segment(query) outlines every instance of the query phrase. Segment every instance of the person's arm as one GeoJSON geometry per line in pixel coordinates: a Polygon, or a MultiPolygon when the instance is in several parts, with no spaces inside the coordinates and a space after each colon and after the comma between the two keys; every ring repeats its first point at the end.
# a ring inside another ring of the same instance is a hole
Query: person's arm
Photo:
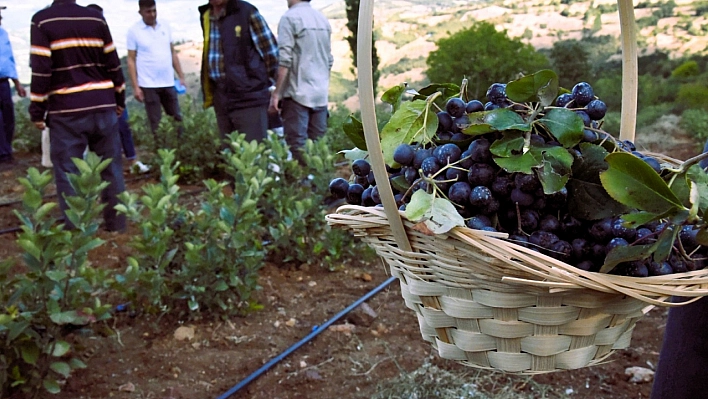
{"type": "Polygon", "coordinates": [[[13,82],[15,86],[17,92],[19,96],[23,98],[26,97],[26,91],[25,89],[18,79],[12,79],[13,82]]]}
{"type": "Polygon", "coordinates": [[[122,71],[121,64],[108,26],[104,20],[102,27],[102,31],[101,33],[104,44],[103,55],[104,53],[104,58],[103,62],[109,77],[113,83],[115,92],[115,99],[117,107],[116,111],[118,116],[120,116],[125,108],[125,79],[122,71]]]}
{"type": "Polygon", "coordinates": [[[184,75],[181,66],[181,64],[173,43],[171,43],[172,63],[173,67],[176,72],[181,85],[186,87],[184,75]]]}
{"type": "Polygon", "coordinates": [[[144,101],[144,96],[142,91],[138,84],[137,75],[136,59],[137,51],[135,50],[128,50],[127,64],[128,68],[129,76],[132,83],[134,96],[137,101],[142,102],[144,101]]]}
{"type": "Polygon", "coordinates": [[[289,72],[289,68],[282,66],[278,66],[278,73],[275,88],[271,94],[269,109],[270,113],[280,112],[280,100],[282,100],[282,94],[283,88],[289,72]]]}
{"type": "Polygon", "coordinates": [[[271,98],[269,110],[272,112],[280,111],[279,104],[283,97],[288,75],[292,64],[295,41],[293,33],[295,29],[287,18],[281,18],[278,27],[278,71],[275,85],[275,89],[271,94],[271,98]]]}
{"type": "Polygon", "coordinates": [[[32,71],[32,77],[30,89],[30,102],[29,111],[31,120],[38,129],[42,130],[46,127],[45,123],[45,119],[47,111],[52,72],[52,53],[49,39],[44,31],[39,28],[37,22],[33,19],[31,24],[30,41],[31,45],[30,52],[30,63],[32,71]]]}
{"type": "Polygon", "coordinates": [[[133,94],[136,100],[140,102],[144,102],[144,95],[138,83],[137,74],[137,68],[136,64],[137,54],[137,40],[133,31],[132,28],[128,31],[126,44],[128,52],[127,61],[128,70],[128,74],[132,83],[133,90],[133,94]]]}
{"type": "Polygon", "coordinates": [[[257,10],[250,17],[251,33],[252,39],[259,54],[264,61],[267,69],[269,78],[274,82],[277,80],[278,70],[278,45],[275,37],[262,16],[257,10]]]}

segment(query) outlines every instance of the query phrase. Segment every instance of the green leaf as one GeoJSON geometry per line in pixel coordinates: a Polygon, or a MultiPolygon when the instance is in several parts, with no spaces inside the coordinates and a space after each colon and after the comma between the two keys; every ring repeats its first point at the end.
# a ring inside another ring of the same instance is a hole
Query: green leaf
{"type": "Polygon", "coordinates": [[[367,150],[367,148],[363,126],[362,122],[352,115],[350,115],[348,119],[342,124],[342,128],[347,137],[349,138],[356,147],[362,150],[367,150]]]}
{"type": "Polygon", "coordinates": [[[406,218],[412,221],[417,222],[423,220],[431,208],[434,196],[425,192],[422,190],[418,190],[413,194],[409,203],[407,204],[405,212],[406,218]]]}
{"type": "Polygon", "coordinates": [[[23,205],[27,208],[32,210],[37,209],[41,206],[42,202],[42,196],[40,192],[36,190],[27,190],[23,195],[23,205]]]}
{"type": "Polygon", "coordinates": [[[580,180],[592,183],[601,184],[600,173],[608,169],[609,166],[605,160],[605,159],[609,153],[601,146],[589,143],[582,143],[579,145],[582,156],[575,160],[573,164],[572,173],[574,179],[580,180]]]}
{"type": "Polygon", "coordinates": [[[599,272],[602,273],[607,273],[611,271],[619,264],[625,262],[647,259],[655,248],[657,244],[652,244],[648,245],[622,246],[614,247],[607,255],[604,263],[599,272]]]}
{"type": "Polygon", "coordinates": [[[527,174],[533,173],[533,168],[541,166],[543,161],[541,155],[531,151],[529,151],[522,155],[515,155],[507,158],[495,157],[494,159],[495,163],[509,173],[519,172],[527,174]]]}
{"type": "Polygon", "coordinates": [[[214,289],[217,292],[222,292],[228,290],[229,288],[228,284],[224,281],[222,280],[220,280],[215,284],[214,289]]]}
{"type": "Polygon", "coordinates": [[[552,194],[557,192],[561,190],[565,186],[569,179],[569,175],[562,175],[556,172],[549,161],[543,161],[543,167],[538,169],[538,176],[543,188],[545,194],[552,194]]]}
{"type": "Polygon", "coordinates": [[[552,108],[543,117],[538,120],[565,148],[570,148],[579,143],[583,136],[584,125],[582,119],[574,111],[563,108],[552,108]]]}
{"type": "Polygon", "coordinates": [[[622,214],[627,212],[627,208],[623,205],[611,198],[600,184],[593,183],[572,178],[567,183],[569,207],[570,213],[578,218],[589,220],[597,220],[622,214]]]}
{"type": "Polygon", "coordinates": [[[417,95],[414,98],[414,100],[425,99],[439,91],[442,95],[441,98],[448,98],[452,96],[457,96],[460,91],[460,86],[452,83],[433,83],[419,90],[417,95]]]}
{"type": "Polygon", "coordinates": [[[634,208],[654,213],[665,213],[671,210],[677,211],[685,209],[679,200],[659,175],[645,162],[632,154],[624,153],[612,153],[605,158],[609,165],[609,169],[601,173],[600,177],[603,186],[612,198],[625,205],[634,208]]]}
{"type": "Polygon", "coordinates": [[[30,325],[31,324],[27,321],[19,321],[21,322],[13,323],[10,325],[8,334],[7,338],[10,342],[11,341],[15,340],[18,336],[27,330],[30,325]]]}
{"type": "Polygon", "coordinates": [[[392,187],[400,192],[401,192],[405,193],[410,187],[410,185],[404,176],[400,175],[390,180],[392,187]]]}
{"type": "Polygon", "coordinates": [[[25,362],[32,365],[36,365],[40,355],[40,350],[38,346],[32,341],[27,341],[29,342],[24,342],[21,346],[21,355],[24,361],[25,362]]]}
{"type": "Polygon", "coordinates": [[[36,245],[34,242],[27,239],[18,239],[16,242],[21,248],[36,259],[41,259],[41,251],[36,245]]]}
{"type": "Polygon", "coordinates": [[[484,122],[490,126],[495,130],[499,131],[510,130],[518,130],[526,132],[531,131],[531,125],[525,122],[521,116],[512,110],[507,108],[499,108],[484,114],[484,122]]]}
{"type": "Polygon", "coordinates": [[[66,378],[70,376],[72,368],[67,363],[63,362],[55,362],[50,365],[50,369],[66,378]]]}
{"type": "Polygon", "coordinates": [[[683,173],[675,176],[669,187],[673,192],[679,200],[685,207],[690,208],[692,205],[690,195],[691,197],[691,189],[690,182],[688,179],[687,173],[683,173]]]}
{"type": "Polygon", "coordinates": [[[399,108],[401,103],[401,98],[406,89],[406,84],[403,83],[391,88],[384,92],[381,98],[382,101],[392,105],[394,114],[399,108]]]}
{"type": "Polygon", "coordinates": [[[358,148],[355,148],[351,150],[342,150],[337,153],[344,154],[345,159],[352,161],[354,161],[358,159],[364,159],[368,157],[368,152],[364,150],[362,150],[358,148]]]}
{"type": "Polygon", "coordinates": [[[621,216],[624,221],[626,227],[633,228],[646,224],[654,220],[658,220],[662,215],[649,212],[640,211],[640,212],[626,214],[621,216]]]}
{"type": "Polygon", "coordinates": [[[699,165],[693,165],[688,171],[688,177],[695,185],[698,190],[699,196],[699,209],[703,214],[705,218],[708,213],[708,174],[701,169],[699,165]]]}
{"type": "Polygon", "coordinates": [[[87,366],[84,362],[77,358],[71,358],[69,361],[69,363],[72,369],[83,369],[87,368],[87,366]]]}
{"type": "Polygon", "coordinates": [[[431,141],[436,132],[438,124],[437,115],[430,110],[428,101],[415,100],[417,101],[403,103],[398,111],[392,115],[391,119],[381,131],[381,144],[385,162],[389,165],[394,165],[393,154],[397,146],[404,143],[409,144],[413,142],[426,143],[431,141]]]}
{"type": "Polygon", "coordinates": [[[188,301],[188,306],[191,311],[195,311],[199,309],[199,303],[193,298],[188,301]]]}
{"type": "Polygon", "coordinates": [[[71,346],[68,342],[64,341],[56,341],[52,352],[52,356],[57,357],[61,357],[65,355],[70,351],[71,347],[71,346]]]}
{"type": "Polygon", "coordinates": [[[77,311],[67,311],[65,312],[55,313],[50,315],[50,319],[56,324],[60,325],[73,324],[80,318],[77,311]]]}
{"type": "Polygon", "coordinates": [[[59,282],[64,280],[68,275],[68,273],[64,271],[50,270],[49,270],[45,272],[45,275],[51,280],[55,282],[59,282]]]}
{"type": "Polygon", "coordinates": [[[61,390],[60,386],[56,380],[48,377],[43,380],[43,386],[48,393],[53,394],[57,394],[61,392],[61,390]]]}
{"type": "Polygon", "coordinates": [[[534,102],[539,101],[542,106],[549,106],[555,99],[558,92],[558,77],[555,72],[548,70],[542,70],[530,75],[525,76],[517,80],[508,83],[506,87],[506,93],[508,98],[515,102],[534,102]]]}
{"type": "Polygon", "coordinates": [[[708,229],[707,227],[703,227],[703,228],[699,230],[696,236],[696,239],[699,244],[703,246],[708,246],[708,229]]]}
{"type": "Polygon", "coordinates": [[[678,234],[680,229],[674,228],[671,226],[663,231],[659,237],[656,243],[657,246],[653,256],[654,261],[661,262],[667,260],[673,248],[673,245],[676,240],[678,234]]]}
{"type": "Polygon", "coordinates": [[[505,131],[502,138],[494,141],[490,147],[490,152],[494,155],[501,157],[509,157],[515,154],[521,154],[524,146],[525,140],[522,132],[518,131],[505,131]]]}
{"type": "Polygon", "coordinates": [[[406,217],[410,220],[418,222],[422,220],[433,233],[438,234],[445,233],[457,226],[465,226],[464,220],[455,207],[449,200],[436,197],[432,194],[427,193],[422,190],[418,190],[413,195],[410,202],[406,208],[406,217]]]}

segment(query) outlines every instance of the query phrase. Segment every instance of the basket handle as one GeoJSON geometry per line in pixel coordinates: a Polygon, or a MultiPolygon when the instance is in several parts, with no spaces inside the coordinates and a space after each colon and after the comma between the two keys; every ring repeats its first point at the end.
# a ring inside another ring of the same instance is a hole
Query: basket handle
{"type": "Polygon", "coordinates": [[[386,168],[381,147],[375,110],[375,103],[373,83],[373,71],[371,49],[373,34],[373,0],[362,0],[360,4],[358,25],[357,56],[357,72],[361,114],[367,147],[375,178],[378,183],[380,197],[390,226],[398,247],[403,250],[410,252],[412,249],[396,204],[391,186],[387,183],[389,178],[386,168]]]}
{"type": "Polygon", "coordinates": [[[635,137],[637,108],[638,82],[637,32],[637,28],[632,0],[617,0],[620,20],[622,47],[622,96],[620,130],[620,139],[634,141],[635,137]]]}

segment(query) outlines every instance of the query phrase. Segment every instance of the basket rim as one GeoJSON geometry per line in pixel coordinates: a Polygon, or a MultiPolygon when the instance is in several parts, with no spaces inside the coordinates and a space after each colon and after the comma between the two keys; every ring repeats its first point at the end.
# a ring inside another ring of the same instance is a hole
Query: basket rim
{"type": "MultiPolygon", "coordinates": [[[[585,271],[573,266],[512,242],[504,240],[509,234],[471,229],[467,227],[456,227],[446,233],[429,237],[433,243],[438,239],[443,239],[448,247],[453,240],[474,248],[505,263],[505,265],[527,274],[529,278],[523,278],[507,276],[502,278],[502,283],[537,287],[546,289],[551,293],[581,289],[604,293],[624,294],[655,306],[671,307],[685,305],[708,295],[708,268],[689,272],[669,274],[664,276],[632,277],[585,271]],[[673,296],[691,298],[682,302],[672,302],[673,296]]],[[[360,231],[365,231],[372,228],[390,228],[388,216],[383,208],[343,205],[334,212],[325,216],[329,225],[360,231]]],[[[403,221],[407,232],[415,228],[416,223],[406,218],[404,212],[398,211],[399,215],[403,221]]],[[[395,248],[396,253],[411,255],[419,251],[409,252],[399,248],[395,248]]],[[[467,277],[474,278],[474,274],[467,277]]]]}

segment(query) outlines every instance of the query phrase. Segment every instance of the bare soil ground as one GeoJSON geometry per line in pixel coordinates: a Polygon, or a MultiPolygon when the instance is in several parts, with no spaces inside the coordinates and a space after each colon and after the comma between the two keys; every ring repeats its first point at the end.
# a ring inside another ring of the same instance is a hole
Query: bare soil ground
{"type": "MultiPolygon", "coordinates": [[[[72,337],[88,366],[69,379],[57,399],[129,398],[134,399],[198,399],[217,398],[345,308],[387,279],[388,275],[382,263],[374,262],[358,268],[346,268],[333,272],[318,268],[292,267],[269,263],[262,270],[258,298],[265,308],[246,317],[227,320],[202,320],[186,323],[172,318],[143,314],[139,308],[118,313],[102,328],[103,334],[77,334],[72,337]],[[179,341],[175,335],[179,327],[188,338],[179,341]]],[[[630,383],[624,369],[635,365],[651,369],[656,366],[667,315],[666,309],[655,309],[637,323],[630,348],[614,354],[605,365],[526,378],[473,369],[439,358],[429,344],[422,340],[414,314],[405,307],[396,282],[366,303],[369,309],[357,309],[266,372],[231,397],[260,399],[331,398],[372,398],[384,384],[401,375],[410,373],[429,363],[467,378],[494,398],[497,392],[515,390],[521,398],[635,399],[649,397],[652,383],[630,383]]],[[[107,242],[91,260],[108,268],[121,269],[130,250],[127,244],[134,230],[124,234],[102,234],[107,242]]],[[[29,166],[39,166],[39,156],[20,155],[17,169],[0,173],[0,198],[3,204],[20,198],[21,192],[15,180],[29,166]]],[[[2,234],[0,238],[0,258],[18,256],[14,234],[2,234]]],[[[15,226],[19,223],[12,213],[13,206],[1,206],[0,230],[15,226]]],[[[695,154],[695,142],[673,148],[668,154],[682,159],[695,154]]],[[[129,183],[129,188],[135,189],[146,181],[129,183]]]]}

